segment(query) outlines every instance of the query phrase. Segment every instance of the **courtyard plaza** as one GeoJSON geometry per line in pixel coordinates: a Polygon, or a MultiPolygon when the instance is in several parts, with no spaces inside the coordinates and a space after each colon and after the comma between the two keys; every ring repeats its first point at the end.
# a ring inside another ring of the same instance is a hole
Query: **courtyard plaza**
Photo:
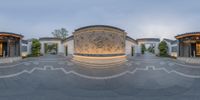
{"type": "Polygon", "coordinates": [[[66,57],[55,55],[47,55],[36,58],[27,58],[15,63],[9,64],[0,64],[0,100],[64,100],[62,99],[72,100],[131,100],[135,99],[140,100],[198,100],[200,97],[200,69],[199,65],[193,65],[184,63],[171,58],[165,58],[157,57],[150,53],[145,53],[144,55],[132,57],[128,57],[127,62],[114,65],[100,66],[96,66],[78,63],[71,60],[71,57],[66,57]]]}

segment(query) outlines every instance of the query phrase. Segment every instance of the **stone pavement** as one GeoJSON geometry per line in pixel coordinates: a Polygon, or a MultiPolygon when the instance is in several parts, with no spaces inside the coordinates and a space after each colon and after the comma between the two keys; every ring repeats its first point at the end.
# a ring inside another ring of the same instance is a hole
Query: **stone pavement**
{"type": "Polygon", "coordinates": [[[136,57],[129,58],[127,63],[114,66],[104,66],[103,68],[99,68],[77,64],[72,62],[70,58],[66,58],[61,56],[48,55],[43,57],[26,59],[20,62],[8,65],[2,65],[0,69],[0,100],[95,100],[161,100],[199,100],[200,96],[200,67],[196,65],[190,65],[184,64],[173,59],[156,57],[153,55],[147,55],[136,57]]]}

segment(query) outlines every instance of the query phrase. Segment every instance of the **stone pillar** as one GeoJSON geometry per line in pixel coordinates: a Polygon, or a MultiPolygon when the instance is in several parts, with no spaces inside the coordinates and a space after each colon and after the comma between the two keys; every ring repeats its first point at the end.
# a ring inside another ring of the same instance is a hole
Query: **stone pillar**
{"type": "Polygon", "coordinates": [[[31,54],[32,52],[32,41],[28,41],[28,46],[27,51],[28,49],[28,54],[31,54]]]}
{"type": "Polygon", "coordinates": [[[45,54],[44,43],[43,42],[39,42],[41,43],[41,49],[40,50],[41,54],[45,54]]]}
{"type": "Polygon", "coordinates": [[[159,43],[155,43],[155,54],[158,55],[159,55],[159,51],[158,46],[159,48],[159,43]]]}

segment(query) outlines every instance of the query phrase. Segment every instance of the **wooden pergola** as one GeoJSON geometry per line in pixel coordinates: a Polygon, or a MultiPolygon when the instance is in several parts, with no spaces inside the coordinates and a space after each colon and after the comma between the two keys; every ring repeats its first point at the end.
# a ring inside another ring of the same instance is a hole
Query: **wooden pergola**
{"type": "Polygon", "coordinates": [[[192,33],[187,33],[176,36],[175,38],[178,39],[179,43],[178,45],[179,49],[178,51],[179,51],[178,55],[180,56],[178,57],[200,57],[200,32],[194,32],[192,33]]]}
{"type": "Polygon", "coordinates": [[[22,35],[13,33],[4,32],[0,32],[0,57],[15,57],[20,56],[20,51],[21,49],[20,42],[23,37],[22,35]]]}

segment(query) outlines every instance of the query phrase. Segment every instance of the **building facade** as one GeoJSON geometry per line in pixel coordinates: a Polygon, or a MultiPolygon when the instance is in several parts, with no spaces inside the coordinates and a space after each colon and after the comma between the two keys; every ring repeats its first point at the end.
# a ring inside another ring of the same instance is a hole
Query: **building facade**
{"type": "Polygon", "coordinates": [[[192,33],[187,33],[176,36],[177,41],[178,39],[179,45],[178,45],[179,47],[179,54],[178,52],[179,57],[200,57],[200,32],[194,32],[192,33]]]}
{"type": "MultiPolygon", "coordinates": [[[[38,38],[41,44],[41,48],[40,52],[44,55],[49,53],[61,55],[66,56],[73,56],[96,57],[108,57],[121,56],[126,57],[140,55],[141,53],[141,45],[144,44],[154,49],[154,53],[157,55],[160,53],[158,47],[160,42],[160,38],[142,38],[136,40],[128,36],[126,32],[122,29],[116,27],[104,25],[93,25],[79,28],[74,31],[72,35],[63,40],[61,39],[50,37],[46,37],[38,38]]],[[[174,37],[178,40],[162,39],[167,43],[168,49],[168,54],[171,56],[176,57],[181,60],[191,63],[199,63],[200,51],[200,32],[194,32],[190,33],[181,34],[174,37]]],[[[19,34],[12,33],[6,32],[0,32],[0,59],[4,58],[12,58],[24,56],[31,54],[32,40],[22,40],[23,36],[19,34]]],[[[0,60],[0,63],[5,61],[0,60]]]]}
{"type": "Polygon", "coordinates": [[[21,56],[21,41],[23,37],[22,35],[14,33],[6,32],[0,32],[0,63],[5,63],[14,62],[12,61],[16,60],[20,58],[17,58],[21,56]]]}
{"type": "Polygon", "coordinates": [[[45,52],[45,44],[57,44],[58,46],[57,51],[58,49],[58,53],[57,54],[68,56],[73,55],[99,55],[103,56],[103,54],[114,55],[122,55],[133,56],[136,54],[140,53],[140,50],[136,40],[126,35],[128,34],[123,30],[112,26],[99,25],[95,25],[93,26],[89,26],[80,28],[75,30],[72,35],[63,40],[57,38],[47,37],[40,38],[39,40],[41,44],[41,52],[42,54],[46,54],[48,52],[45,52]]]}
{"type": "Polygon", "coordinates": [[[0,32],[0,57],[14,57],[22,55],[19,53],[21,53],[20,49],[21,51],[20,43],[21,45],[21,40],[23,37],[23,36],[18,34],[5,32],[0,32]]]}
{"type": "Polygon", "coordinates": [[[63,54],[63,48],[62,39],[51,37],[42,37],[44,38],[39,38],[40,44],[41,42],[41,47],[40,52],[41,54],[52,53],[59,54],[63,54]],[[49,45],[50,47],[53,46],[52,49],[53,50],[49,50],[47,49],[48,47],[49,45]]]}
{"type": "Polygon", "coordinates": [[[200,64],[200,58],[199,60],[200,56],[200,32],[193,32],[189,33],[186,33],[175,36],[175,37],[178,41],[178,59],[184,61],[188,63],[199,64],[200,64]]]}
{"type": "Polygon", "coordinates": [[[163,39],[163,42],[164,40],[167,44],[168,48],[168,55],[173,57],[177,57],[178,55],[177,56],[178,50],[178,41],[177,40],[163,39]]]}
{"type": "MultiPolygon", "coordinates": [[[[157,55],[159,55],[159,51],[158,47],[160,42],[160,39],[158,38],[140,38],[142,39],[137,39],[137,42],[139,47],[137,48],[141,49],[141,45],[144,44],[148,49],[150,47],[154,49],[154,53],[157,55]]],[[[140,51],[142,50],[138,50],[140,51]]],[[[142,52],[138,52],[140,53],[142,52]]]]}
{"type": "Polygon", "coordinates": [[[102,25],[95,25],[93,26],[88,26],[77,29],[73,32],[74,40],[74,49],[73,60],[76,61],[88,63],[103,64],[105,64],[117,62],[122,62],[126,61],[125,51],[125,47],[126,35],[127,33],[123,30],[115,27],[102,25]]]}

